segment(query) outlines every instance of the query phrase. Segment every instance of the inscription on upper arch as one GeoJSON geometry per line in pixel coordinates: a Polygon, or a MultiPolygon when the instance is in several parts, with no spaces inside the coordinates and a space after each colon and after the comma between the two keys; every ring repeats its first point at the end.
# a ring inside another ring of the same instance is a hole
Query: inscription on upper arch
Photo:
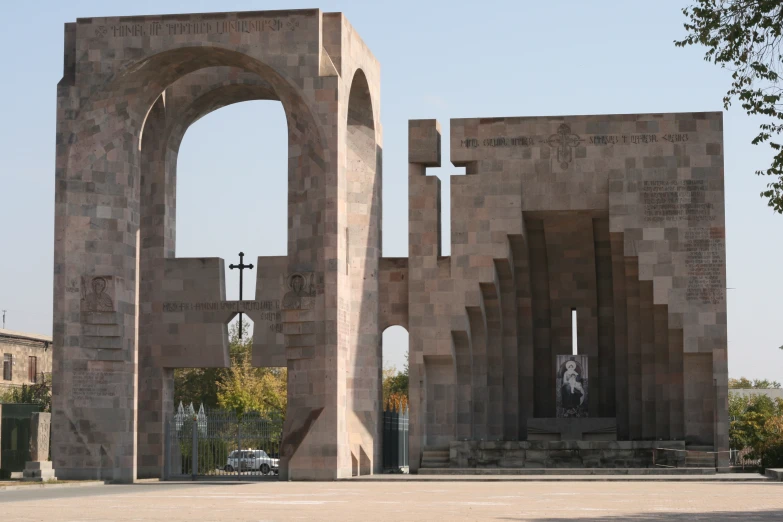
{"type": "Polygon", "coordinates": [[[97,25],[94,32],[95,38],[109,38],[142,37],[148,36],[152,37],[186,35],[251,33],[285,31],[296,31],[300,25],[299,21],[295,19],[271,18],[262,18],[260,19],[181,22],[171,22],[157,21],[145,23],[97,25]]]}

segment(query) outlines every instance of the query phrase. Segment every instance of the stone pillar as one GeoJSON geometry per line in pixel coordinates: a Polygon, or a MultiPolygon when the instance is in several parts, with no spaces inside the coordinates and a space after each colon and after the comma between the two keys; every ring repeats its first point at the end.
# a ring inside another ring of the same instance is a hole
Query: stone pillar
{"type": "Polygon", "coordinates": [[[51,430],[51,413],[33,413],[30,424],[30,449],[31,461],[26,462],[25,469],[23,472],[23,480],[28,481],[43,481],[56,480],[55,472],[49,459],[50,432],[51,430]]]}
{"type": "MultiPolygon", "coordinates": [[[[437,266],[437,259],[440,254],[440,182],[436,176],[426,176],[426,167],[440,167],[441,136],[440,125],[436,120],[410,120],[408,126],[409,202],[409,281],[424,281],[424,275],[437,266]]],[[[424,364],[424,343],[428,327],[425,321],[425,313],[431,297],[422,286],[410,285],[409,290],[409,448],[410,473],[417,473],[423,448],[427,444],[425,371],[424,364]]]]}

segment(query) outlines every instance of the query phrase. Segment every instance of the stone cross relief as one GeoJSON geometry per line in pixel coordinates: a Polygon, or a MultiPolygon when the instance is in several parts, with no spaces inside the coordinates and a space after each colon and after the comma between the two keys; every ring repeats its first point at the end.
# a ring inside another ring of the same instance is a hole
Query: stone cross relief
{"type": "Polygon", "coordinates": [[[557,149],[557,159],[562,169],[567,169],[573,157],[572,153],[572,149],[580,144],[582,140],[578,135],[572,133],[569,125],[565,124],[560,124],[556,133],[551,135],[547,140],[549,146],[557,149]]]}

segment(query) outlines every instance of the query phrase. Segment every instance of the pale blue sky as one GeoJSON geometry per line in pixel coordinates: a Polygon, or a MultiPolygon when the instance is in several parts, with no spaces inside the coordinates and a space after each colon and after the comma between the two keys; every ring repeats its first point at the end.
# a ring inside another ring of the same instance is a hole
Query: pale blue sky
{"type": "MultiPolygon", "coordinates": [[[[215,1],[137,0],[133,2],[73,0],[3,3],[0,111],[5,122],[0,128],[0,309],[7,309],[7,328],[46,334],[51,333],[56,84],[62,76],[63,24],[79,17],[320,7],[324,11],[343,11],[382,64],[381,110],[384,133],[384,256],[407,255],[407,119],[439,118],[444,130],[444,167],[435,171],[442,181],[444,203],[449,201],[449,176],[461,172],[448,163],[448,118],[720,110],[730,74],[702,60],[703,49],[676,49],[671,41],[683,35],[681,10],[689,0],[627,1],[400,1],[392,2],[344,1],[215,1]]],[[[280,104],[269,102],[251,102],[222,109],[197,122],[184,137],[178,168],[178,254],[182,256],[219,256],[233,263],[239,249],[251,256],[285,254],[285,122],[280,104]]],[[[729,368],[731,376],[783,378],[783,315],[778,304],[783,291],[780,268],[783,257],[783,216],[774,215],[758,195],[766,182],[751,173],[769,164],[770,151],[750,144],[760,121],[733,109],[724,115],[725,136],[728,287],[729,337],[729,368]]],[[[400,368],[405,335],[389,335],[384,346],[400,368]]],[[[227,274],[229,298],[237,294],[236,274],[227,274]]],[[[449,238],[449,207],[445,205],[443,238],[449,238]]],[[[248,278],[245,295],[252,295],[254,278],[248,278]]]]}

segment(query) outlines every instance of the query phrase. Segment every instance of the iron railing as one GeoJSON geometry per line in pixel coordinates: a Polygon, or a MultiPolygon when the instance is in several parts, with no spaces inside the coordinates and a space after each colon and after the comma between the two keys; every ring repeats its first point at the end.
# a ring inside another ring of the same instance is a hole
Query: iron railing
{"type": "Polygon", "coordinates": [[[719,459],[721,454],[729,453],[729,451],[711,451],[693,450],[673,448],[659,448],[653,448],[653,467],[676,468],[714,468],[716,471],[720,469],[719,459]]]}
{"type": "Polygon", "coordinates": [[[174,479],[208,477],[245,478],[270,476],[275,478],[279,471],[279,451],[282,433],[282,423],[269,420],[254,412],[248,413],[239,418],[234,412],[217,410],[207,412],[202,408],[197,415],[190,407],[183,417],[181,410],[172,417],[167,427],[166,460],[165,479],[174,479]]]}
{"type": "Polygon", "coordinates": [[[392,410],[383,412],[383,466],[384,470],[402,470],[408,467],[409,463],[408,452],[409,410],[399,411],[392,410]]]}

